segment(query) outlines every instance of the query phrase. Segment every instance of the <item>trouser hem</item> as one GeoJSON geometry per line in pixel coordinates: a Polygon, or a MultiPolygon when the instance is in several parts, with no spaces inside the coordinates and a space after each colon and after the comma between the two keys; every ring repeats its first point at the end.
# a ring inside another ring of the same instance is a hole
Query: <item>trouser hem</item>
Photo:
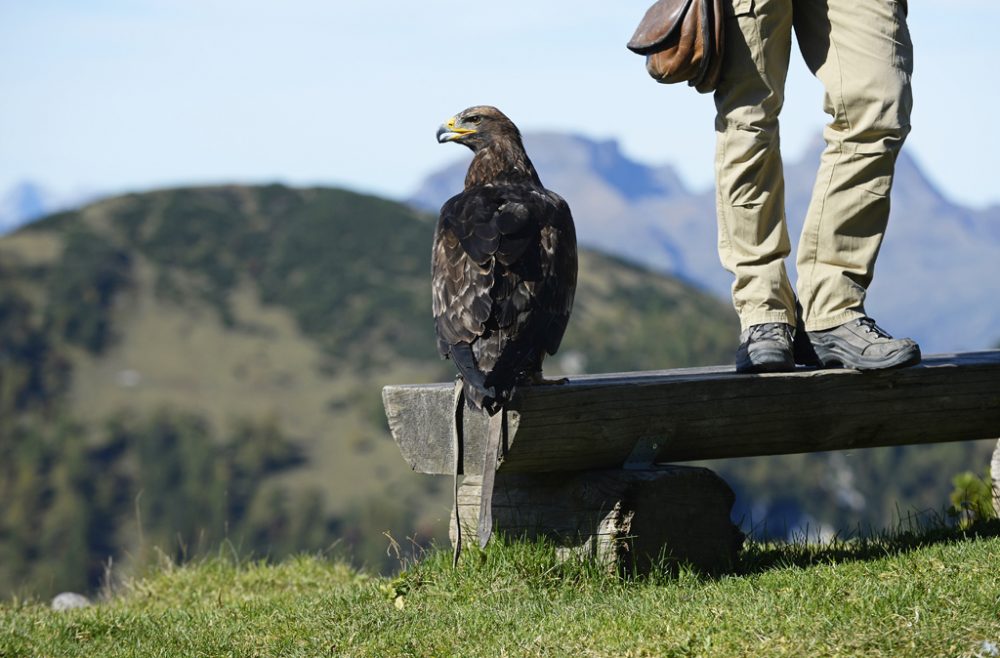
{"type": "Polygon", "coordinates": [[[806,331],[823,331],[834,328],[851,321],[866,316],[863,312],[853,310],[847,311],[829,317],[816,319],[810,318],[805,324],[806,331]]]}
{"type": "Polygon", "coordinates": [[[777,310],[775,311],[768,311],[756,312],[745,317],[741,317],[741,331],[745,331],[753,325],[769,323],[783,323],[788,324],[794,327],[795,323],[794,314],[785,311],[777,310]]]}

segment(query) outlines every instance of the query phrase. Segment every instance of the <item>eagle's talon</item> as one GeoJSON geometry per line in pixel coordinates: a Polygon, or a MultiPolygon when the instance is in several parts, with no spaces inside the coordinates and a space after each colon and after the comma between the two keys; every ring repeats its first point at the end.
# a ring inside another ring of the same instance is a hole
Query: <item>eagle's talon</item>
{"type": "Polygon", "coordinates": [[[543,377],[541,373],[534,374],[529,381],[529,385],[562,385],[568,383],[569,379],[565,377],[554,379],[548,379],[543,377]]]}

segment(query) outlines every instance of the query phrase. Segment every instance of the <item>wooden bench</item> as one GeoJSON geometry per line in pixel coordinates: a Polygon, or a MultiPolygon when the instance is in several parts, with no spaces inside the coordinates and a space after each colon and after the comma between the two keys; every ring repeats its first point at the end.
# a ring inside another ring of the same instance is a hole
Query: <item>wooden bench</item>
{"type": "MultiPolygon", "coordinates": [[[[673,462],[983,439],[1000,437],[1000,350],[926,357],[921,365],[903,370],[870,372],[802,369],[787,374],[736,375],[732,367],[698,368],[574,377],[563,385],[520,388],[508,411],[506,439],[498,465],[493,500],[494,527],[505,534],[534,536],[540,533],[556,539],[567,551],[588,552],[630,568],[642,568],[663,552],[707,570],[723,568],[734,558],[743,537],[728,519],[734,498],[727,484],[708,469],[663,464],[673,462]]],[[[453,473],[452,384],[386,386],[382,395],[391,432],[409,466],[416,472],[441,475],[453,473]]],[[[487,422],[484,414],[465,412],[463,470],[466,475],[458,497],[459,513],[468,532],[477,521],[487,422]]]]}

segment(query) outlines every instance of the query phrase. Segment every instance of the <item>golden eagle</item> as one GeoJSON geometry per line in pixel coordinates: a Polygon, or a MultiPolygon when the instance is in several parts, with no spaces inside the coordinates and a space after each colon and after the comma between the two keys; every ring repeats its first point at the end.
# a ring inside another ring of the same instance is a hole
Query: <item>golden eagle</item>
{"type": "Polygon", "coordinates": [[[561,196],[544,188],[525,151],[519,131],[509,118],[492,106],[475,106],[458,113],[437,130],[438,142],[460,142],[475,152],[465,180],[464,190],[443,204],[435,233],[432,256],[433,310],[440,354],[454,362],[463,380],[464,394],[469,405],[495,415],[510,398],[516,385],[544,383],[541,375],[543,356],[557,352],[570,315],[577,279],[577,255],[575,229],[569,207],[561,196]]]}

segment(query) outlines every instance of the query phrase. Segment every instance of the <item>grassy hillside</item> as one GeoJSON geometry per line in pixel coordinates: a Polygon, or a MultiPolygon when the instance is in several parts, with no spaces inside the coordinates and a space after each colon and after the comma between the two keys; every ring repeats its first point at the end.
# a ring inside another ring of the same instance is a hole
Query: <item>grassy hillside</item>
{"type": "Polygon", "coordinates": [[[557,564],[552,549],[543,545],[492,545],[486,553],[466,552],[458,570],[451,570],[449,553],[435,552],[395,579],[368,576],[340,563],[309,557],[292,558],[278,565],[211,559],[181,567],[163,566],[145,578],[134,580],[99,606],[59,613],[33,602],[0,603],[0,655],[10,658],[44,655],[59,656],[481,656],[990,656],[1000,644],[1000,540],[996,527],[983,526],[977,534],[952,533],[835,545],[824,549],[754,547],[735,573],[712,580],[684,571],[678,577],[659,573],[643,579],[621,580],[585,563],[557,564]]]}

